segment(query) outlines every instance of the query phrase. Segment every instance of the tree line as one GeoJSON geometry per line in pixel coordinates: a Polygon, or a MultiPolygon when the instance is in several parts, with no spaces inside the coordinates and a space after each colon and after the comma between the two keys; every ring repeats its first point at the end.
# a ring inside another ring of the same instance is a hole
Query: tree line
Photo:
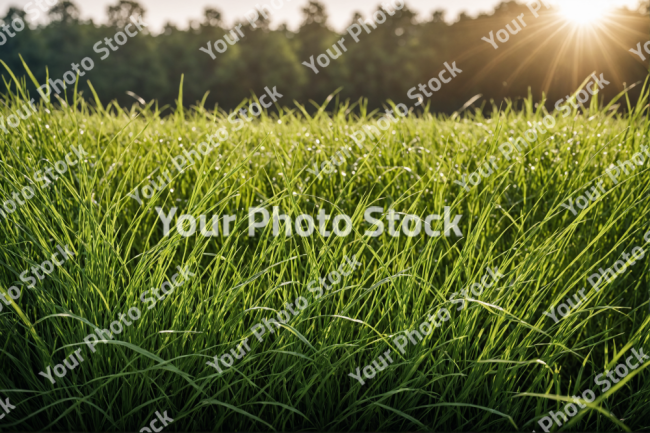
{"type": "MultiPolygon", "coordinates": [[[[243,17],[237,24],[237,30],[224,24],[220,10],[207,8],[202,19],[182,30],[168,23],[161,34],[154,35],[145,28],[137,35],[105,54],[93,48],[99,42],[113,37],[131,22],[130,16],[141,16],[146,24],[146,10],[135,1],[121,0],[107,8],[107,24],[100,24],[80,19],[79,9],[73,2],[65,0],[55,4],[47,12],[47,25],[30,25],[0,46],[0,57],[17,76],[27,76],[20,55],[41,85],[49,72],[49,78],[58,79],[87,56],[94,60],[96,66],[79,79],[79,88],[87,99],[92,99],[87,81],[91,82],[102,102],[116,101],[122,105],[132,105],[136,96],[148,101],[156,100],[161,104],[175,104],[183,75],[183,103],[188,106],[203,100],[206,107],[234,108],[253,93],[261,95],[266,87],[276,86],[286,102],[294,100],[311,107],[310,100],[322,103],[335,91],[341,100],[367,98],[369,108],[379,108],[386,99],[414,106],[413,88],[427,83],[449,64],[455,63],[463,73],[436,92],[428,91],[423,103],[433,112],[455,112],[477,94],[499,106],[507,107],[507,99],[516,100],[531,93],[538,100],[546,95],[549,108],[572,92],[594,71],[612,83],[600,93],[606,100],[647,77],[647,63],[628,50],[648,41],[649,17],[642,11],[618,10],[602,22],[584,28],[572,25],[551,9],[542,8],[534,14],[526,5],[510,1],[499,4],[492,13],[472,17],[462,14],[456,22],[449,24],[442,9],[427,17],[418,16],[407,5],[386,15],[386,21],[360,33],[355,44],[349,32],[338,33],[330,28],[325,5],[311,0],[302,9],[303,21],[295,32],[283,24],[271,30],[269,20],[261,16],[253,25],[243,17]],[[318,72],[303,64],[333,48],[341,38],[346,38],[345,51],[318,72]],[[200,49],[225,37],[238,40],[221,54],[200,49]]],[[[3,19],[6,25],[18,17],[29,23],[26,11],[12,6],[3,19]]],[[[355,13],[349,25],[372,18],[355,13]]],[[[1,72],[6,83],[10,83],[10,76],[3,67],[1,72]]],[[[629,92],[633,100],[637,96],[641,85],[629,92]]],[[[35,88],[24,78],[36,96],[35,88]]]]}

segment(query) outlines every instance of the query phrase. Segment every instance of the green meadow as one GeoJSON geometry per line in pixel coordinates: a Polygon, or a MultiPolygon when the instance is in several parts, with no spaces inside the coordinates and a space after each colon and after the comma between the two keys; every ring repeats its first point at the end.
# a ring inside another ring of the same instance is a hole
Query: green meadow
{"type": "Polygon", "coordinates": [[[538,421],[590,388],[597,398],[562,427],[576,432],[650,429],[650,385],[643,365],[604,392],[594,379],[643,347],[649,353],[649,257],[642,258],[595,291],[587,279],[639,245],[646,251],[650,188],[649,159],[614,182],[606,172],[610,165],[629,160],[648,144],[647,90],[636,105],[623,94],[606,106],[596,100],[566,116],[527,99],[493,106],[480,100],[449,117],[416,111],[392,123],[389,129],[357,146],[350,136],[365,125],[375,125],[383,112],[368,112],[364,100],[349,103],[334,96],[305,106],[285,100],[237,130],[222,110],[183,100],[182,86],[176,106],[136,103],[128,108],[69,91],[66,99],[45,101],[19,81],[8,83],[0,113],[5,120],[35,97],[34,111],[16,127],[0,132],[0,237],[0,294],[4,294],[0,319],[0,398],[16,406],[0,422],[3,431],[148,431],[157,411],[174,419],[164,431],[542,431],[538,421]],[[390,236],[366,237],[365,209],[375,206],[404,215],[459,214],[462,236],[390,236]],[[249,237],[248,208],[274,208],[289,216],[326,214],[350,216],[353,229],[347,236],[300,235],[274,235],[271,224],[249,237]],[[183,236],[173,229],[166,237],[156,207],[168,212],[175,206],[178,215],[236,216],[228,236],[183,236]],[[556,123],[508,162],[498,147],[521,136],[550,113],[556,123]],[[171,161],[225,127],[229,138],[179,172],[171,161]],[[401,353],[394,340],[445,308],[451,316],[401,353]],[[309,303],[258,341],[251,329],[300,297],[309,303]],[[328,276],[354,255],[360,265],[317,298],[307,284],[328,276]],[[145,291],[163,287],[179,270],[185,266],[193,275],[152,307],[141,300],[145,291]],[[98,339],[92,349],[84,339],[109,326],[135,306],[142,316],[122,322],[120,334],[98,339]],[[389,349],[393,361],[363,384],[348,375],[370,364],[389,349]],[[562,206],[601,180],[604,192],[575,214],[562,206]],[[245,342],[251,350],[221,373],[207,363],[245,342]],[[491,156],[496,156],[494,172],[468,191],[455,182],[483,167],[491,156]],[[544,314],[584,288],[585,299],[557,322],[544,314]],[[75,255],[46,275],[36,268],[58,251],[57,246],[67,246],[75,255]],[[83,360],[53,382],[39,373],[64,363],[77,350],[83,360]],[[171,181],[140,203],[129,195],[160,178],[166,168],[171,181]],[[343,146],[350,152],[331,173],[312,174],[306,170],[332,159],[343,146]],[[487,266],[504,276],[476,296],[470,289],[485,276],[487,266]],[[62,174],[55,168],[74,148],[88,153],[62,174]],[[35,269],[44,276],[31,286],[20,275],[34,275],[35,269]],[[34,191],[30,200],[15,195],[27,187],[34,191]],[[34,179],[49,169],[49,182],[34,179]],[[15,202],[15,210],[7,212],[7,199],[15,202]]]}

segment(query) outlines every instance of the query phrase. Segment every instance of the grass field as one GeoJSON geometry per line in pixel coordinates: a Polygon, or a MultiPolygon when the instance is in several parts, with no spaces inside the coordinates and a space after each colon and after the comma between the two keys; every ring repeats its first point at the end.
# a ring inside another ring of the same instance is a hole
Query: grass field
{"type": "MultiPolygon", "coordinates": [[[[650,353],[648,338],[649,284],[647,256],[596,291],[586,279],[638,246],[646,248],[650,182],[647,161],[616,183],[605,173],[610,164],[629,159],[648,143],[647,98],[631,107],[624,96],[618,101],[629,114],[619,114],[593,100],[583,113],[553,114],[556,124],[520,155],[507,162],[498,147],[510,137],[517,138],[548,114],[530,100],[495,108],[488,117],[470,109],[452,117],[412,114],[396,122],[378,140],[366,139],[360,150],[349,136],[364,125],[375,125],[380,114],[331,99],[312,115],[297,105],[265,113],[236,132],[224,113],[197,105],[186,110],[150,105],[130,108],[92,106],[73,96],[63,108],[36,102],[37,112],[0,136],[2,202],[30,184],[35,195],[0,220],[0,292],[9,300],[12,285],[22,291],[17,300],[1,305],[0,397],[16,406],[0,423],[2,430],[140,431],[165,410],[173,420],[164,431],[542,431],[538,421],[550,411],[563,411],[567,398],[591,388],[598,398],[571,419],[570,430],[598,431],[650,429],[650,388],[647,371],[639,367],[605,393],[593,379],[643,347],[650,353]],[[372,205],[416,215],[441,214],[446,206],[459,215],[463,237],[364,236],[363,211],[372,205]],[[273,236],[271,226],[248,237],[248,208],[274,206],[289,215],[348,214],[355,229],[347,237],[273,236]],[[165,235],[155,207],[193,215],[238,215],[228,237],[165,235]],[[172,160],[224,126],[230,137],[184,172],[173,170],[172,160]],[[302,296],[309,304],[260,343],[250,329],[302,296]],[[401,354],[394,340],[405,331],[414,330],[443,307],[451,317],[401,354]],[[19,276],[57,253],[57,246],[68,246],[75,254],[30,288],[19,276]],[[334,271],[352,255],[361,264],[317,300],[306,286],[334,271]],[[92,351],[83,340],[97,328],[106,329],[134,306],[142,315],[92,351]],[[140,300],[144,292],[161,286],[178,272],[177,265],[196,274],[151,308],[140,300]],[[71,146],[89,153],[72,167],[45,189],[33,180],[36,173],[73,156],[71,146]],[[577,215],[559,205],[582,195],[584,186],[600,179],[606,192],[577,215]],[[455,182],[495,155],[498,169],[468,192],[455,182]],[[389,350],[393,362],[362,385],[349,375],[389,350]],[[167,167],[172,181],[141,205],[128,195],[159,176],[167,167]],[[352,155],[334,173],[315,176],[306,170],[332,157],[345,144],[352,155]],[[250,351],[221,374],[206,362],[240,347],[246,338],[250,351]],[[543,314],[584,288],[585,300],[557,322],[543,314]],[[41,374],[79,350],[83,361],[53,383],[41,374]],[[505,275],[476,297],[469,289],[485,275],[487,266],[505,275]],[[462,304],[449,299],[466,289],[462,304]]],[[[5,118],[23,105],[13,86],[0,112],[5,118]]]]}

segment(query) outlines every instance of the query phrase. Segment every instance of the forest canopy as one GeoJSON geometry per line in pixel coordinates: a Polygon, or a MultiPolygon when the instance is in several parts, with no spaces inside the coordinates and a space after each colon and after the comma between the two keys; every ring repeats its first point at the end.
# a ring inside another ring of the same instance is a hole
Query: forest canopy
{"type": "MultiPolygon", "coordinates": [[[[79,79],[79,88],[87,99],[92,99],[87,81],[91,82],[103,103],[114,100],[123,105],[134,104],[133,93],[147,101],[156,100],[161,104],[174,104],[178,97],[180,80],[184,75],[183,102],[188,106],[205,99],[206,107],[234,108],[245,98],[264,93],[264,88],[276,86],[286,104],[294,100],[306,105],[311,100],[321,103],[339,88],[338,98],[355,100],[367,97],[370,109],[380,107],[384,101],[409,102],[408,90],[437,76],[445,62],[455,62],[464,73],[425,101],[433,112],[454,112],[478,93],[500,105],[506,97],[515,100],[528,95],[529,88],[537,102],[546,94],[548,107],[552,108],[555,101],[573,92],[591,73],[602,74],[611,84],[600,94],[608,99],[645,78],[648,65],[628,50],[647,41],[650,20],[644,12],[619,9],[606,20],[588,28],[578,28],[567,23],[553,10],[540,9],[538,18],[533,19],[527,6],[513,1],[500,3],[492,13],[473,17],[463,14],[453,24],[445,20],[445,12],[440,10],[427,17],[419,16],[406,5],[369,34],[363,32],[355,44],[346,31],[339,33],[330,28],[325,5],[312,0],[302,8],[303,20],[297,31],[290,30],[283,24],[272,30],[269,20],[262,17],[253,25],[243,17],[238,22],[240,38],[222,54],[214,56],[201,50],[224,36],[236,35],[233,27],[224,25],[220,10],[208,7],[201,22],[191,22],[186,30],[167,24],[161,34],[153,34],[145,28],[114,51],[98,52],[94,47],[129,24],[131,16],[141,16],[146,24],[146,10],[135,1],[121,0],[107,8],[107,23],[100,24],[80,19],[80,10],[72,1],[57,2],[47,13],[47,25],[30,25],[0,46],[0,58],[15,75],[28,77],[20,56],[41,85],[49,78],[58,79],[87,56],[95,62],[94,68],[79,79]],[[303,63],[325,52],[344,36],[348,38],[347,50],[317,74],[303,63]],[[525,26],[496,49],[483,39],[503,28],[523,12],[527,15],[525,26]]],[[[25,10],[12,6],[3,18],[6,24],[19,17],[29,23],[25,10]]],[[[356,14],[350,20],[350,24],[371,18],[356,14]]],[[[11,82],[9,73],[2,67],[4,82],[11,82]]],[[[635,99],[640,86],[629,93],[635,99]]],[[[34,96],[38,95],[27,78],[34,96]]]]}

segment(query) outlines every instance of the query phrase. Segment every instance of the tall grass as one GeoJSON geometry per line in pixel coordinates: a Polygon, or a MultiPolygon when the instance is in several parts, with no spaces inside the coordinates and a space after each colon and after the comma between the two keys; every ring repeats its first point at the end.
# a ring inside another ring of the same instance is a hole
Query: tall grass
{"type": "MultiPolygon", "coordinates": [[[[547,113],[528,98],[520,111],[512,103],[485,116],[479,110],[449,117],[414,113],[393,126],[378,140],[366,140],[360,151],[348,135],[379,116],[332,98],[311,115],[302,106],[280,107],[234,132],[225,113],[198,105],[183,111],[151,104],[130,107],[89,105],[76,93],[57,107],[40,101],[38,112],[0,138],[0,203],[27,184],[35,171],[47,168],[70,152],[70,145],[82,146],[90,155],[48,189],[35,188],[36,196],[0,222],[0,293],[17,284],[23,296],[1,312],[0,396],[17,406],[1,422],[3,430],[138,431],[164,409],[175,420],[165,431],[513,431],[540,431],[536,420],[565,404],[554,397],[577,395],[588,389],[627,344],[648,349],[648,256],[599,292],[588,290],[588,301],[556,324],[542,313],[588,285],[585,278],[643,241],[648,225],[648,162],[614,186],[604,174],[611,162],[630,159],[648,140],[647,95],[624,115],[594,102],[581,113],[553,114],[558,124],[522,156],[508,163],[497,148],[510,137],[518,137],[547,113]],[[364,237],[363,210],[373,205],[420,216],[441,213],[446,205],[460,215],[464,237],[364,237]],[[248,237],[247,208],[276,206],[289,215],[345,214],[353,217],[355,231],[347,237],[273,237],[270,226],[254,238],[248,237]],[[173,184],[141,206],[127,195],[147,182],[148,175],[225,126],[231,137],[210,155],[182,173],[174,172],[173,184]],[[174,205],[180,214],[237,215],[237,226],[228,238],[164,236],[155,206],[168,210],[174,205]],[[310,297],[309,308],[259,344],[249,329],[300,296],[310,297]],[[77,255],[30,290],[19,280],[20,273],[49,258],[57,245],[69,244],[77,255]],[[395,348],[393,336],[416,327],[443,306],[453,317],[402,356],[395,348]],[[319,300],[312,299],[306,284],[335,270],[346,256],[355,255],[363,265],[319,300]],[[82,340],[97,327],[104,328],[135,305],[143,316],[119,335],[90,352],[82,340]],[[144,290],[160,286],[184,264],[197,276],[149,311],[139,299],[144,290]],[[578,217],[559,206],[588,183],[602,177],[610,191],[578,217]],[[506,277],[457,312],[449,297],[481,279],[487,266],[497,267],[506,277]],[[395,362],[363,386],[348,376],[390,348],[395,362]],[[86,360],[54,385],[37,373],[57,364],[79,347],[86,360]],[[222,375],[205,363],[233,348],[247,337],[252,351],[222,375]],[[469,192],[454,183],[493,155],[499,156],[495,173],[469,192]],[[344,143],[354,155],[332,174],[317,178],[305,170],[334,155],[344,143]]],[[[617,421],[636,431],[650,427],[650,388],[643,370],[598,404],[605,410],[588,409],[572,428],[583,431],[621,429],[617,421]]],[[[6,118],[26,96],[13,83],[4,95],[0,115],[6,118]]]]}

